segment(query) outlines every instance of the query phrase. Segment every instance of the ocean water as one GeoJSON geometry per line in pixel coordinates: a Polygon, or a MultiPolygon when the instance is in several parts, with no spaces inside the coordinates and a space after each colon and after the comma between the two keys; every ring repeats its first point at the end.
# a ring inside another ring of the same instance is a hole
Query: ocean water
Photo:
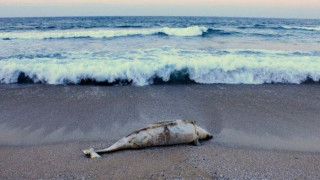
{"type": "Polygon", "coordinates": [[[320,82],[320,20],[296,19],[228,18],[206,17],[58,17],[56,18],[0,18],[0,83],[4,84],[17,83],[72,84],[122,85],[127,84],[138,86],[167,83],[237,84],[291,83],[320,82]]]}

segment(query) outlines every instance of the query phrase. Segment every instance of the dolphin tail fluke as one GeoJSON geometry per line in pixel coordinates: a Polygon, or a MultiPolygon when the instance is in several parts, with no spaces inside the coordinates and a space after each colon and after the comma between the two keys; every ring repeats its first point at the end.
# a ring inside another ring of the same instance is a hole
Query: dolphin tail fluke
{"type": "Polygon", "coordinates": [[[92,148],[88,149],[90,150],[83,150],[83,153],[88,156],[90,156],[90,158],[101,158],[101,156],[95,152],[96,151],[92,148]]]}

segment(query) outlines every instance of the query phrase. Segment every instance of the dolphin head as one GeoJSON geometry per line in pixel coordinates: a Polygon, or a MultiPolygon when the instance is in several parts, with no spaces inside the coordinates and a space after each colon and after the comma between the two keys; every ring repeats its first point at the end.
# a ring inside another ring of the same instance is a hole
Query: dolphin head
{"type": "Polygon", "coordinates": [[[202,128],[197,125],[193,125],[195,126],[195,130],[198,136],[199,140],[207,140],[213,138],[213,136],[208,132],[202,128]]]}

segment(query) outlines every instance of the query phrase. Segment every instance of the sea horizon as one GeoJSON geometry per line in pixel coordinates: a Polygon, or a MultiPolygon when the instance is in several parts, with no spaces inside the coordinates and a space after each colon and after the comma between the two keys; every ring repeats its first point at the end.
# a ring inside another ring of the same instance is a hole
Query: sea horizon
{"type": "Polygon", "coordinates": [[[315,18],[309,17],[305,18],[297,17],[269,17],[265,16],[261,17],[257,16],[214,16],[207,15],[209,16],[203,15],[198,15],[200,16],[194,15],[71,15],[69,16],[0,16],[0,20],[2,18],[66,18],[85,17],[193,17],[216,18],[235,18],[254,19],[283,19],[302,20],[319,20],[320,18],[315,18]]]}

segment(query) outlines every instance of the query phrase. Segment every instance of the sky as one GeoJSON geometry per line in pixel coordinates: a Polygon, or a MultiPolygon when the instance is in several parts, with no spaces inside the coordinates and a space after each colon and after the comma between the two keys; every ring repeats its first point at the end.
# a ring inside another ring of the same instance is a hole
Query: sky
{"type": "Polygon", "coordinates": [[[25,17],[60,16],[216,16],[239,17],[267,17],[290,18],[320,18],[320,0],[0,0],[0,17],[25,17]]]}

